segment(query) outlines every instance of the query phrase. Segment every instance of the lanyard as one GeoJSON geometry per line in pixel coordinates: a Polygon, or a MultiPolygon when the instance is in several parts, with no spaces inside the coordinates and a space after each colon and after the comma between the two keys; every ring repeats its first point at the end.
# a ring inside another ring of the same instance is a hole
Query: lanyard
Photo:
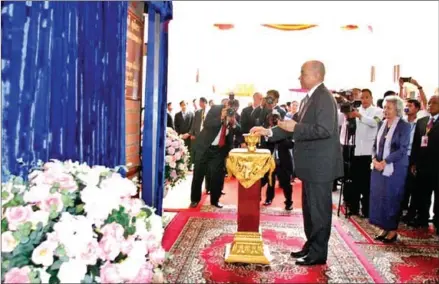
{"type": "Polygon", "coordinates": [[[430,132],[434,125],[435,120],[433,116],[428,123],[426,129],[426,134],[427,136],[429,132],[430,132]]]}

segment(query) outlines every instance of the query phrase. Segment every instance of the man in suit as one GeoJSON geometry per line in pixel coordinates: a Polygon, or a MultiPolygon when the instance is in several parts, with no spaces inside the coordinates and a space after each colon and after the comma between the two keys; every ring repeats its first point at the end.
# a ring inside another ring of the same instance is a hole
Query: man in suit
{"type": "MultiPolygon", "coordinates": [[[[195,114],[192,126],[190,133],[190,135],[192,147],[191,157],[195,157],[196,147],[196,140],[200,133],[203,128],[203,124],[207,113],[208,112],[207,105],[207,99],[203,97],[202,96],[199,100],[199,104],[200,108],[195,113],[195,114]]],[[[205,181],[206,193],[209,194],[209,180],[208,176],[206,176],[205,181]]]]}
{"type": "Polygon", "coordinates": [[[273,142],[288,137],[293,137],[295,142],[294,153],[296,176],[302,180],[303,188],[302,197],[304,226],[307,240],[303,247],[300,251],[291,253],[292,257],[297,258],[296,265],[310,265],[325,264],[327,260],[328,246],[330,236],[332,219],[332,186],[335,179],[343,176],[343,163],[339,137],[337,107],[333,96],[323,84],[325,73],[324,64],[318,61],[309,61],[302,66],[301,73],[299,78],[302,88],[309,90],[298,116],[298,122],[291,120],[278,122],[278,127],[267,129],[260,127],[253,128],[251,132],[259,135],[268,136],[273,142]]]}
{"type": "Polygon", "coordinates": [[[428,227],[429,213],[433,191],[435,198],[433,207],[434,217],[433,221],[436,228],[436,233],[439,233],[439,202],[438,198],[439,192],[439,140],[439,96],[435,95],[430,98],[427,109],[430,115],[426,117],[422,118],[417,121],[414,135],[411,156],[410,154],[412,172],[416,175],[416,182],[419,188],[413,192],[412,202],[417,212],[417,218],[408,224],[415,227],[428,227]]]}
{"type": "Polygon", "coordinates": [[[253,127],[252,116],[251,116],[254,110],[260,106],[262,101],[262,94],[258,92],[255,92],[253,96],[253,103],[249,106],[243,109],[241,113],[241,127],[242,133],[249,133],[250,129],[253,127]]]}
{"type": "Polygon", "coordinates": [[[167,105],[167,127],[169,127],[173,129],[174,129],[174,124],[172,116],[172,102],[169,102],[167,105]]]}
{"type": "Polygon", "coordinates": [[[195,162],[194,173],[191,188],[191,208],[195,208],[201,200],[202,185],[205,175],[210,179],[209,185],[211,205],[220,208],[224,207],[218,202],[221,196],[221,192],[224,184],[225,172],[225,160],[233,144],[233,136],[240,132],[240,126],[236,121],[234,116],[229,117],[227,114],[228,107],[223,105],[214,105],[208,112],[205,118],[203,128],[200,132],[195,142],[196,151],[195,154],[195,162]]]}
{"type": "MultiPolygon", "coordinates": [[[[181,111],[176,114],[174,119],[175,129],[177,133],[181,136],[184,141],[185,145],[188,149],[190,154],[191,152],[191,144],[190,135],[189,133],[191,129],[194,117],[194,116],[193,112],[187,110],[187,104],[185,101],[181,101],[180,104],[181,111]]],[[[192,156],[190,160],[190,165],[194,163],[193,162],[192,156]]]]}

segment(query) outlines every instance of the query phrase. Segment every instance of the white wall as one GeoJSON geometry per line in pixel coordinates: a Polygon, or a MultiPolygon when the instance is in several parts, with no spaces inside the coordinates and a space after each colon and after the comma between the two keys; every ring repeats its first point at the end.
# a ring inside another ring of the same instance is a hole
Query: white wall
{"type": "Polygon", "coordinates": [[[171,101],[189,100],[202,95],[211,97],[212,84],[216,85],[218,91],[231,88],[237,83],[255,83],[263,92],[269,88],[275,88],[286,94],[288,88],[300,87],[297,80],[302,62],[311,58],[321,59],[325,62],[327,69],[327,84],[332,88],[345,88],[354,86],[369,87],[378,95],[390,88],[397,89],[393,81],[393,64],[401,64],[401,76],[413,76],[423,85],[426,92],[431,94],[438,85],[438,2],[411,1],[407,2],[392,2],[388,1],[370,2],[282,2],[270,1],[264,2],[216,1],[210,2],[176,1],[174,5],[174,19],[170,25],[169,76],[168,96],[171,101]],[[261,23],[314,23],[322,26],[307,31],[297,32],[281,32],[260,27],[261,23]],[[213,28],[212,23],[236,23],[236,29],[229,31],[218,31],[213,28]],[[339,27],[347,24],[357,24],[365,29],[356,31],[341,31],[339,27]],[[370,65],[376,65],[376,83],[370,84],[370,65]],[[195,85],[196,68],[200,69],[200,84],[195,85]],[[367,25],[372,25],[374,29],[373,35],[367,31],[367,25]]]}

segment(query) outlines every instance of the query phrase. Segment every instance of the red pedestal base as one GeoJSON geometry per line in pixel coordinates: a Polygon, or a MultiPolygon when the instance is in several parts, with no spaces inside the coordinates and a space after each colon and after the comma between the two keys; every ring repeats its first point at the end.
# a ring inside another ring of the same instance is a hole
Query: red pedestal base
{"type": "Polygon", "coordinates": [[[259,180],[249,188],[244,188],[239,182],[238,195],[238,221],[237,219],[238,227],[238,232],[259,232],[260,218],[260,212],[261,190],[261,181],[259,180]]]}

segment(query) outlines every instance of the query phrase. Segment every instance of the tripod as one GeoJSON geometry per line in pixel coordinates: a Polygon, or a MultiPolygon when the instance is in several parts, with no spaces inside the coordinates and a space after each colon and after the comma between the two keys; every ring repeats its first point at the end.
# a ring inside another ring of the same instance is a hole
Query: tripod
{"type": "MultiPolygon", "coordinates": [[[[351,173],[352,156],[354,155],[356,137],[355,132],[356,134],[356,125],[349,121],[348,123],[344,139],[343,152],[343,158],[345,167],[345,171],[344,176],[342,180],[340,191],[338,207],[337,216],[340,216],[340,212],[342,199],[344,192],[346,184],[352,184],[351,173]],[[351,146],[349,141],[352,141],[351,146]]],[[[346,202],[349,202],[349,200],[345,200],[345,218],[349,218],[349,214],[348,209],[350,207],[346,205],[346,202]]],[[[350,198],[345,198],[348,199],[350,198]]]]}

